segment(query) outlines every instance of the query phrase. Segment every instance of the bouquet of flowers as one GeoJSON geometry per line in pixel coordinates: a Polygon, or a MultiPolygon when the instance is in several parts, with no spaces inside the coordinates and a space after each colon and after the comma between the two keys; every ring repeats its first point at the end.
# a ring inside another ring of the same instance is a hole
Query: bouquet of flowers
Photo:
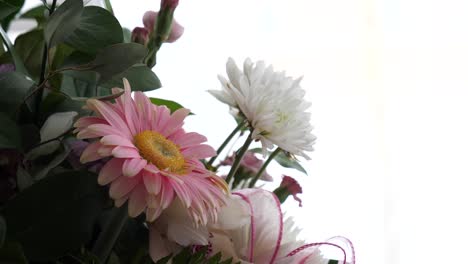
{"type": "Polygon", "coordinates": [[[232,58],[227,61],[226,76],[219,76],[221,89],[208,91],[216,98],[227,105],[238,124],[217,151],[206,143],[207,138],[198,133],[184,130],[184,120],[193,113],[174,101],[158,98],[149,98],[144,92],[162,88],[161,82],[152,70],[162,46],[175,41],[183,34],[183,27],[173,19],[178,0],[162,0],[159,12],[147,11],[142,18],[144,26],[131,30],[124,28],[114,16],[110,1],[106,0],[103,7],[86,5],[82,0],[42,1],[33,9],[20,13],[24,0],[2,0],[0,4],[1,37],[4,45],[0,45],[0,263],[235,263],[337,263],[342,261],[325,259],[318,248],[324,245],[337,248],[343,252],[343,263],[355,263],[353,246],[350,241],[340,236],[323,242],[301,241],[293,218],[284,214],[281,205],[290,195],[300,202],[301,185],[290,176],[283,175],[281,184],[274,190],[263,189],[262,181],[271,181],[276,175],[267,174],[266,169],[273,159],[283,166],[304,171],[296,157],[307,159],[315,140],[307,110],[310,104],[303,100],[305,91],[300,86],[301,79],[294,79],[261,62],[246,60],[240,69],[232,58]],[[36,20],[38,26],[11,41],[6,32],[11,21],[17,17],[36,20]],[[240,147],[230,141],[237,135],[245,141],[240,147]],[[236,150],[224,157],[226,146],[236,150]]]}

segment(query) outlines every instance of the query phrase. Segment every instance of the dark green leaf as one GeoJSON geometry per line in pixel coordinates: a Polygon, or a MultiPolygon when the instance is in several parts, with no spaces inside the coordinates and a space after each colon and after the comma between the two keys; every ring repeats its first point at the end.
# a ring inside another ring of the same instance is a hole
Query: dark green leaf
{"type": "Polygon", "coordinates": [[[24,0],[0,0],[0,20],[2,20],[11,14],[15,13],[17,11],[21,8],[24,3],[24,0]]]}
{"type": "Polygon", "coordinates": [[[66,38],[65,42],[76,49],[83,52],[94,54],[99,50],[107,46],[114,44],[121,43],[123,39],[122,29],[117,19],[113,15],[103,8],[95,6],[86,6],[84,9],[76,29],[66,38]]]}
{"type": "Polygon", "coordinates": [[[5,240],[7,229],[6,223],[4,218],[0,214],[0,248],[2,248],[5,241],[5,240]]]}
{"type": "Polygon", "coordinates": [[[2,27],[0,27],[0,34],[3,41],[3,42],[8,49],[9,53],[17,71],[25,75],[28,75],[28,73],[25,66],[24,66],[23,62],[20,57],[17,53],[15,48],[14,47],[5,31],[4,31],[2,27]]]}
{"type": "Polygon", "coordinates": [[[220,262],[221,261],[221,257],[222,257],[220,252],[219,252],[207,260],[206,264],[216,264],[220,262]]]}
{"type": "Polygon", "coordinates": [[[24,75],[18,72],[10,72],[6,73],[0,74],[0,85],[1,89],[0,96],[0,111],[9,113],[9,114],[13,115],[23,101],[26,95],[29,90],[34,84],[31,80],[27,79],[24,75]]]}
{"type": "Polygon", "coordinates": [[[79,23],[80,19],[83,9],[83,0],[67,0],[61,5],[55,11],[49,19],[45,27],[44,32],[44,37],[50,48],[63,41],[74,31],[79,23]]]}
{"type": "Polygon", "coordinates": [[[0,263],[9,264],[28,264],[28,261],[25,256],[22,248],[20,244],[15,242],[9,242],[4,245],[4,246],[0,248],[0,263]]]}
{"type": "Polygon", "coordinates": [[[47,9],[44,5],[40,5],[30,9],[21,15],[20,18],[33,19],[34,19],[37,21],[38,25],[42,25],[46,20],[47,9]]]}
{"type": "Polygon", "coordinates": [[[334,260],[329,260],[328,264],[338,264],[339,262],[340,261],[334,260]]]}
{"type": "MultiPolygon", "coordinates": [[[[15,0],[16,4],[19,5],[19,8],[15,11],[2,19],[1,20],[1,25],[3,28],[4,29],[8,31],[10,25],[12,20],[14,19],[21,9],[24,4],[25,0],[15,0]]],[[[1,0],[0,0],[1,3],[3,1],[1,0]]],[[[3,0],[4,3],[5,0],[3,0]]]]}
{"type": "Polygon", "coordinates": [[[122,73],[115,76],[110,80],[100,86],[107,88],[119,87],[123,87],[123,78],[126,78],[129,82],[133,91],[149,91],[157,89],[161,87],[160,81],[154,72],[145,65],[143,64],[139,64],[133,66],[122,73]]]}
{"type": "Polygon", "coordinates": [[[99,52],[94,60],[91,64],[92,66],[92,70],[100,74],[100,83],[104,83],[109,80],[115,75],[122,73],[135,64],[141,63],[147,52],[147,49],[142,45],[134,43],[122,43],[118,44],[112,45],[105,48],[99,52]]]}
{"type": "Polygon", "coordinates": [[[84,244],[88,242],[91,237],[94,224],[106,201],[107,195],[105,191],[97,185],[96,175],[87,172],[71,171],[49,176],[22,192],[6,204],[3,212],[8,226],[7,235],[8,240],[20,242],[28,258],[32,261],[48,261],[80,248],[84,244]]]}
{"type": "Polygon", "coordinates": [[[41,67],[42,57],[44,46],[43,31],[38,29],[25,33],[21,35],[16,38],[14,46],[17,52],[21,59],[24,63],[28,71],[34,79],[38,80],[41,71],[41,67]]]}
{"type": "MultiPolygon", "coordinates": [[[[157,261],[156,264],[165,264],[169,263],[170,259],[171,261],[172,255],[172,254],[170,255],[165,257],[157,261]]],[[[175,264],[177,263],[172,263],[175,264]]]]}
{"type": "Polygon", "coordinates": [[[18,149],[21,148],[21,144],[20,131],[18,127],[15,122],[14,122],[4,113],[0,112],[0,149],[3,148],[14,148],[18,149]]]}
{"type": "MultiPolygon", "coordinates": [[[[284,167],[289,168],[295,169],[302,172],[307,175],[307,171],[300,165],[298,161],[291,157],[288,157],[284,151],[280,151],[274,158],[280,165],[284,167]]],[[[253,149],[248,150],[255,153],[263,153],[261,148],[257,148],[253,149]]],[[[271,152],[268,153],[271,154],[271,152]]]]}
{"type": "Polygon", "coordinates": [[[158,98],[150,98],[151,102],[156,105],[164,105],[168,107],[170,109],[171,113],[177,110],[177,109],[184,108],[183,106],[176,102],[169,100],[158,98]]]}

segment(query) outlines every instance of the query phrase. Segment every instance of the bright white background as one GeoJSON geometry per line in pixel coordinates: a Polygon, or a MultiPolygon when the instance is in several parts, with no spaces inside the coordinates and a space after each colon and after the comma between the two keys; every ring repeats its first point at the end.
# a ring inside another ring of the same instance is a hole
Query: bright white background
{"type": "MultiPolygon", "coordinates": [[[[207,135],[212,146],[218,146],[235,125],[225,106],[204,91],[221,88],[215,75],[225,73],[225,61],[230,55],[240,63],[247,57],[269,63],[295,77],[304,76],[302,86],[307,92],[306,99],[313,103],[311,110],[315,134],[318,138],[311,162],[303,163],[310,175],[305,176],[287,170],[301,182],[304,192],[302,209],[293,201],[286,202],[287,210],[303,229],[302,237],[311,242],[320,241],[335,235],[345,235],[355,243],[358,264],[462,263],[466,262],[467,210],[468,194],[464,180],[468,175],[468,61],[468,2],[452,0],[358,0],[354,1],[344,0],[207,0],[181,1],[175,16],[185,28],[185,33],[179,42],[162,46],[155,70],[165,87],[149,94],[152,96],[176,100],[196,113],[187,123],[188,129],[207,135]]],[[[128,28],[142,26],[141,17],[146,10],[158,10],[160,1],[133,0],[129,1],[113,0],[114,10],[122,25],[128,28]]],[[[279,172],[273,168],[268,171],[279,179],[279,172]]],[[[28,0],[27,6],[34,6],[41,1],[28,0]]]]}

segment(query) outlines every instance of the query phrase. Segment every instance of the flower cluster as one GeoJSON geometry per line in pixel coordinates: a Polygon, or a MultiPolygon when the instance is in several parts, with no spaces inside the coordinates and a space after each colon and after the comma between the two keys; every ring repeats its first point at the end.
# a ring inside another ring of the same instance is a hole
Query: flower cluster
{"type": "Polygon", "coordinates": [[[142,17],[144,27],[137,27],[131,32],[122,27],[113,13],[111,1],[105,1],[105,7],[87,6],[87,0],[56,1],[42,1],[41,5],[16,16],[24,1],[16,1],[0,13],[1,27],[8,27],[11,19],[35,19],[38,26],[18,36],[14,42],[0,29],[6,52],[0,52],[0,120],[2,124],[0,140],[0,262],[63,263],[187,263],[300,264],[322,264],[329,263],[318,247],[325,245],[333,246],[343,251],[343,261],[355,262],[352,244],[344,239],[350,250],[345,250],[340,242],[329,241],[312,243],[302,240],[300,230],[291,216],[286,217],[281,205],[291,195],[302,207],[302,201],[298,196],[303,190],[298,180],[284,174],[279,184],[281,172],[268,166],[273,162],[282,167],[308,173],[300,164],[301,159],[309,159],[315,140],[310,122],[309,103],[304,99],[305,93],[300,84],[301,78],[292,78],[261,61],[255,63],[247,58],[241,70],[230,57],[226,66],[227,78],[219,76],[222,89],[208,91],[222,102],[228,105],[238,124],[217,149],[207,144],[207,137],[184,127],[187,117],[202,123],[201,117],[174,101],[148,96],[145,92],[162,88],[161,82],[153,69],[157,56],[168,43],[173,43],[183,35],[184,28],[173,19],[179,0],[162,0],[159,11],[147,11],[142,17]],[[246,141],[240,146],[232,139],[236,136],[246,141]],[[227,146],[234,151],[224,151],[227,146]]]}

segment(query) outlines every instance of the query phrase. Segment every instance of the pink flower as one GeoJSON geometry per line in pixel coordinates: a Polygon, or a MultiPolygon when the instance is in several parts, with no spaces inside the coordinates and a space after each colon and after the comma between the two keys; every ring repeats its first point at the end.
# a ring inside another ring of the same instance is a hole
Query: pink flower
{"type": "Polygon", "coordinates": [[[283,200],[281,198],[281,193],[279,196],[281,201],[284,201],[289,195],[292,195],[295,200],[299,202],[299,206],[302,206],[302,200],[296,195],[302,193],[302,188],[298,182],[293,178],[289,176],[283,174],[283,178],[279,188],[276,189],[275,192],[278,196],[279,193],[283,192],[286,196],[283,200]]]}
{"type": "MultiPolygon", "coordinates": [[[[128,201],[129,216],[134,217],[145,211],[147,220],[152,222],[161,214],[163,210],[169,207],[175,198],[179,199],[193,221],[197,224],[205,224],[215,218],[218,210],[225,202],[226,183],[220,178],[207,170],[199,160],[216,155],[212,147],[202,143],[206,141],[205,137],[197,133],[192,132],[188,133],[182,128],[185,117],[191,112],[187,109],[180,109],[171,114],[167,107],[153,105],[143,92],[135,92],[133,99],[131,95],[131,90],[128,81],[124,79],[124,94],[115,100],[115,103],[105,102],[94,99],[87,100],[87,107],[95,112],[97,116],[82,117],[74,125],[79,139],[96,139],[83,152],[80,159],[82,163],[90,162],[107,157],[111,158],[100,171],[97,182],[102,185],[110,185],[109,194],[115,201],[115,205],[119,207],[128,201]]],[[[114,94],[123,91],[119,88],[112,88],[114,94]]]]}
{"type": "MultiPolygon", "coordinates": [[[[174,42],[180,38],[184,32],[184,27],[179,24],[174,18],[172,21],[171,31],[168,37],[165,41],[166,42],[170,43],[174,42]]],[[[146,11],[143,17],[143,22],[144,26],[148,31],[149,32],[153,32],[155,23],[156,18],[157,19],[159,12],[151,11],[146,11]]]]}
{"type": "MultiPolygon", "coordinates": [[[[253,152],[249,151],[247,151],[243,157],[240,166],[242,167],[245,172],[252,174],[252,177],[256,175],[264,163],[261,159],[257,158],[253,152]]],[[[220,165],[228,166],[232,165],[235,157],[236,156],[232,155],[220,163],[222,164],[220,165]]],[[[268,174],[265,170],[260,177],[261,180],[268,181],[273,181],[273,180],[272,176],[268,174]]]]}

